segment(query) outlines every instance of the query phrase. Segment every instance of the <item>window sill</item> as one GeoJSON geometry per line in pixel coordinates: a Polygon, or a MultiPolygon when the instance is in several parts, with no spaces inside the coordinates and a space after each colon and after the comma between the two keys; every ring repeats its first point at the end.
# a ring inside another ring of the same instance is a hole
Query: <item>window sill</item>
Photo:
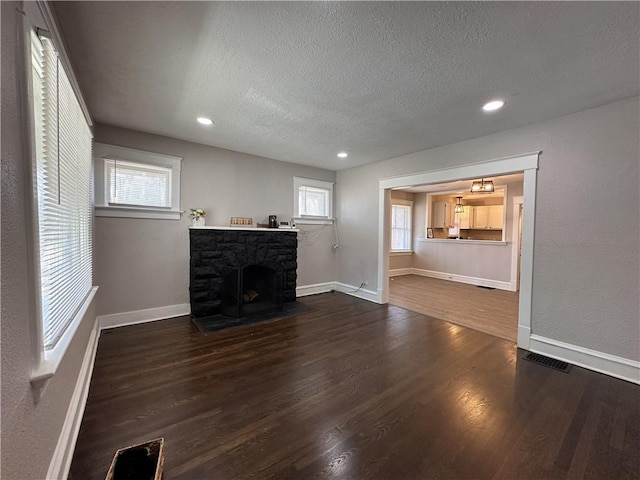
{"type": "Polygon", "coordinates": [[[294,217],[293,219],[295,224],[300,225],[330,225],[334,223],[334,218],[306,217],[294,217]]]}
{"type": "Polygon", "coordinates": [[[36,388],[41,389],[46,381],[54,376],[65,354],[67,349],[74,337],[78,327],[92,303],[99,286],[93,286],[89,292],[69,326],[52,350],[45,351],[39,363],[32,373],[30,378],[32,385],[36,388]]]}
{"type": "Polygon", "coordinates": [[[183,212],[179,210],[161,210],[150,208],[133,207],[111,206],[105,206],[95,205],[95,217],[137,218],[174,220],[179,220],[183,212]]]}
{"type": "Polygon", "coordinates": [[[409,256],[413,254],[413,252],[412,250],[408,250],[406,251],[393,251],[389,252],[389,255],[392,256],[409,256]]]}

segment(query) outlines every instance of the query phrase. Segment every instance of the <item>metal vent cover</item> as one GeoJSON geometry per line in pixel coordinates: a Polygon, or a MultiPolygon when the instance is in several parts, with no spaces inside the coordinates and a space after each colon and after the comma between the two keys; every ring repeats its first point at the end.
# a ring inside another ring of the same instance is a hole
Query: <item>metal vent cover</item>
{"type": "Polygon", "coordinates": [[[567,374],[570,370],[572,365],[566,362],[551,358],[537,353],[529,352],[522,358],[534,363],[560,371],[567,374]]]}

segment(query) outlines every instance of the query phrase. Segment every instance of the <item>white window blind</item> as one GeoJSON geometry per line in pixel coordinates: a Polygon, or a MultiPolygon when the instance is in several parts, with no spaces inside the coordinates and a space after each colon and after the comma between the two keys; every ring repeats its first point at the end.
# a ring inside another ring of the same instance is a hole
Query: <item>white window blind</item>
{"type": "Polygon", "coordinates": [[[105,166],[106,170],[105,175],[107,182],[107,189],[109,197],[109,204],[114,205],[141,206],[146,207],[171,208],[171,200],[172,168],[163,167],[121,160],[105,160],[105,166]]]}
{"type": "Polygon", "coordinates": [[[392,204],[391,223],[391,251],[394,252],[411,250],[411,242],[412,228],[411,224],[412,210],[412,206],[408,205],[392,204]]]}
{"type": "Polygon", "coordinates": [[[329,197],[330,191],[326,189],[307,186],[301,186],[298,191],[299,197],[299,216],[329,217],[329,197]]]}
{"type": "Polygon", "coordinates": [[[47,38],[40,38],[33,32],[32,37],[32,70],[35,135],[35,181],[37,201],[38,244],[39,258],[38,268],[41,313],[45,351],[53,349],[75,316],[92,287],[92,135],[70,82],[58,58],[52,42],[47,38]]]}
{"type": "Polygon", "coordinates": [[[333,216],[333,195],[334,183],[327,181],[298,177],[294,177],[294,219],[300,224],[330,224],[334,221],[333,216]]]}

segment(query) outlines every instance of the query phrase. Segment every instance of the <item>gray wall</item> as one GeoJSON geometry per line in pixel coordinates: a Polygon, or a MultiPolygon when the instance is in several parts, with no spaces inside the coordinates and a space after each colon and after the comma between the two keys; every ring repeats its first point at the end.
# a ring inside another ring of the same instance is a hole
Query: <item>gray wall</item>
{"type": "Polygon", "coordinates": [[[356,285],[365,278],[372,289],[377,285],[378,188],[379,179],[461,165],[541,150],[538,176],[534,247],[532,333],[633,360],[640,360],[639,297],[640,246],[639,241],[639,103],[636,97],[553,120],[464,142],[428,150],[365,166],[338,172],[338,216],[342,221],[341,241],[344,247],[338,252],[338,281],[356,285]]]}
{"type": "Polygon", "coordinates": [[[1,77],[2,119],[1,171],[2,183],[1,206],[1,280],[2,294],[1,317],[1,423],[2,427],[1,446],[1,478],[21,480],[45,478],[50,461],[61,431],[95,318],[93,308],[89,309],[53,378],[49,382],[41,400],[37,402],[30,384],[30,375],[34,366],[34,334],[30,313],[34,306],[30,301],[28,244],[26,198],[28,194],[26,182],[29,157],[23,145],[23,106],[17,73],[23,68],[23,58],[16,40],[22,25],[22,16],[15,12],[22,2],[1,2],[2,40],[2,73],[1,77]]]}
{"type": "MultiPolygon", "coordinates": [[[[266,223],[268,214],[276,214],[282,220],[289,220],[293,214],[293,176],[299,176],[335,182],[335,172],[311,167],[292,164],[131,130],[98,124],[95,141],[183,157],[181,183],[181,208],[186,211],[190,208],[203,208],[207,213],[206,224],[228,226],[231,216],[253,217],[255,222],[266,223]]],[[[188,303],[189,265],[188,230],[190,220],[185,213],[180,221],[97,217],[95,250],[96,282],[100,287],[98,294],[98,314],[103,315],[178,304],[188,303]]],[[[335,277],[335,253],[331,247],[335,243],[333,226],[301,225],[299,236],[298,263],[298,286],[333,281],[335,277]]],[[[193,128],[200,128],[195,122],[193,128]]]]}

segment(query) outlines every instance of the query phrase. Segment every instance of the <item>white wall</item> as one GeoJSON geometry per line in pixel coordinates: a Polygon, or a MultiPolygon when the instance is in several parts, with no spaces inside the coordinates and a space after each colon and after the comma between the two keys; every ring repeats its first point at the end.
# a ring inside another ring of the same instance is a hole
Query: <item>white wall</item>
{"type": "Polygon", "coordinates": [[[1,202],[1,286],[2,290],[1,321],[1,422],[2,428],[1,461],[2,479],[34,480],[45,478],[49,464],[56,446],[73,392],[96,314],[92,306],[82,321],[55,375],[48,383],[40,401],[30,385],[30,375],[35,365],[34,334],[31,313],[35,307],[29,285],[29,268],[31,263],[27,249],[29,238],[27,234],[28,216],[25,200],[30,194],[26,183],[29,161],[29,156],[23,145],[24,134],[23,127],[25,101],[18,71],[23,68],[23,54],[16,41],[21,28],[23,16],[15,11],[23,2],[1,2],[2,40],[2,71],[1,82],[2,116],[1,175],[2,179],[1,202]]]}
{"type": "MultiPolygon", "coordinates": [[[[96,128],[96,141],[182,157],[181,207],[188,212],[189,208],[203,208],[207,213],[206,224],[228,226],[231,216],[252,217],[254,222],[267,223],[268,214],[276,214],[280,220],[289,220],[293,214],[293,176],[299,176],[335,182],[335,172],[306,166],[292,164],[131,130],[98,124],[96,128]]],[[[186,213],[180,221],[97,217],[95,250],[96,270],[96,282],[100,287],[98,294],[98,314],[103,315],[189,303],[189,254],[188,231],[190,220],[186,213]]],[[[335,279],[335,253],[332,248],[335,236],[332,226],[300,225],[298,259],[298,286],[329,282],[335,279]]]]}
{"type": "Polygon", "coordinates": [[[365,278],[373,290],[377,284],[378,184],[380,179],[456,166],[541,150],[538,176],[535,227],[533,277],[532,333],[560,341],[636,361],[640,360],[639,289],[640,252],[639,237],[639,103],[637,97],[533,125],[339,172],[337,179],[338,202],[337,214],[342,220],[341,240],[343,247],[338,253],[338,280],[344,283],[357,284],[365,278]]]}

